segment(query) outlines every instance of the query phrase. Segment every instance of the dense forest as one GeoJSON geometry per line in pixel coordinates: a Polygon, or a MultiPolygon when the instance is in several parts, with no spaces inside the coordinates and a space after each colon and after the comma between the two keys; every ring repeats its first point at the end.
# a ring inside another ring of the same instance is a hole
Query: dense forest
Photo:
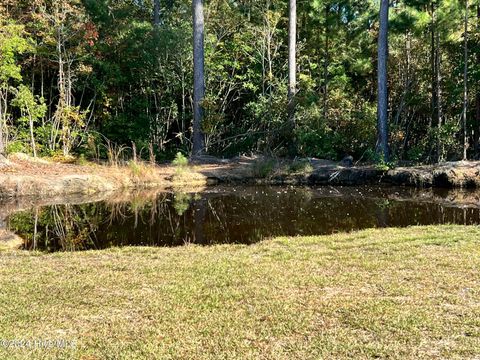
{"type": "Polygon", "coordinates": [[[62,156],[79,155],[93,159],[106,158],[109,152],[137,153],[144,158],[169,159],[178,151],[189,153],[196,150],[217,156],[233,156],[241,153],[260,152],[282,156],[309,156],[336,160],[350,154],[357,160],[431,162],[478,158],[480,153],[480,4],[476,2],[443,0],[406,0],[402,1],[350,0],[275,0],[121,0],[0,0],[0,153],[26,152],[36,156],[62,156]]]}

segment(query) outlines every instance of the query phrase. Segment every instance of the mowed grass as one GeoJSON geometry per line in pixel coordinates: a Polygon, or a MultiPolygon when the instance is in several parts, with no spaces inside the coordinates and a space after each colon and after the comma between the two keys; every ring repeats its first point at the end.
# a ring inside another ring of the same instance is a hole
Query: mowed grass
{"type": "Polygon", "coordinates": [[[207,247],[189,246],[174,248],[118,248],[101,251],[47,254],[13,251],[0,253],[0,339],[63,339],[77,341],[74,349],[36,349],[0,348],[0,359],[348,359],[386,358],[391,359],[480,359],[480,227],[442,226],[376,230],[326,236],[271,239],[252,246],[228,245],[207,247]]]}

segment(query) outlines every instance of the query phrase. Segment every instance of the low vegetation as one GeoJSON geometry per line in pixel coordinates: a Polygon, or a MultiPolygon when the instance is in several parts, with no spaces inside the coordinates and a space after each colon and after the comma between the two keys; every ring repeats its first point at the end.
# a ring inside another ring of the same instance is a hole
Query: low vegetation
{"type": "Polygon", "coordinates": [[[252,162],[250,166],[251,174],[254,178],[259,178],[261,179],[269,177],[273,174],[274,170],[278,167],[278,163],[273,159],[267,158],[260,158],[252,162]]]}
{"type": "Polygon", "coordinates": [[[181,172],[187,168],[188,168],[189,162],[188,164],[188,159],[180,152],[178,152],[175,157],[172,163],[176,168],[177,172],[181,172]]]}
{"type": "Polygon", "coordinates": [[[206,176],[199,172],[197,167],[189,164],[188,158],[179,151],[172,162],[172,164],[175,170],[175,174],[170,178],[171,186],[174,188],[182,188],[186,186],[202,186],[206,185],[207,181],[206,176]]]}
{"type": "Polygon", "coordinates": [[[295,159],[295,160],[290,163],[292,164],[289,164],[287,172],[291,173],[296,174],[307,174],[313,172],[314,169],[310,162],[306,159],[295,159]]]}
{"type": "Polygon", "coordinates": [[[441,358],[474,359],[480,357],[480,285],[477,278],[480,265],[480,231],[479,227],[443,226],[400,229],[367,230],[355,233],[313,237],[277,238],[254,245],[189,246],[174,248],[117,248],[101,251],[47,254],[7,251],[0,253],[0,339],[60,339],[76,341],[76,348],[28,349],[0,348],[0,359],[39,359],[62,358],[101,359],[185,358],[206,359],[220,358],[311,359],[325,358],[346,359],[378,358],[401,359],[441,358]]]}
{"type": "MultiPolygon", "coordinates": [[[[279,159],[264,157],[260,157],[250,163],[250,176],[251,176],[257,179],[268,179],[274,177],[287,177],[290,175],[302,175],[306,176],[312,173],[315,169],[307,158],[296,158],[292,160],[286,159],[279,159]]],[[[331,162],[333,167],[337,163],[331,162]]]]}

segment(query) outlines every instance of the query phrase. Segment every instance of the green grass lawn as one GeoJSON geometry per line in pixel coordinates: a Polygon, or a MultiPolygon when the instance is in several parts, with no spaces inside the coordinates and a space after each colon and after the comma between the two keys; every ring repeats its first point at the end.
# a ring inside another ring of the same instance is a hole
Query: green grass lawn
{"type": "Polygon", "coordinates": [[[0,347],[0,359],[164,359],[349,359],[378,358],[401,359],[437,358],[480,359],[480,227],[434,226],[402,229],[368,230],[355,233],[326,236],[272,239],[252,246],[228,245],[207,247],[189,246],[174,248],[121,248],[99,251],[48,254],[8,251],[0,252],[0,340],[27,339],[62,339],[76,342],[76,348],[25,349],[0,347]]]}

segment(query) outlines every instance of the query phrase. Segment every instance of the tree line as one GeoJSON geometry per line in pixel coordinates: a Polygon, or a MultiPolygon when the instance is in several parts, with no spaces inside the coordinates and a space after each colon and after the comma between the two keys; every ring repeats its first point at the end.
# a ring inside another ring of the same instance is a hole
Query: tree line
{"type": "Polygon", "coordinates": [[[33,155],[68,156],[79,153],[91,158],[105,158],[113,148],[160,160],[169,158],[179,150],[192,154],[206,153],[225,156],[258,151],[284,156],[308,156],[337,159],[349,154],[361,160],[429,162],[479,158],[480,151],[480,4],[465,0],[356,0],[333,1],[329,0],[169,0],[1,0],[0,5],[0,153],[23,151],[33,155]]]}

